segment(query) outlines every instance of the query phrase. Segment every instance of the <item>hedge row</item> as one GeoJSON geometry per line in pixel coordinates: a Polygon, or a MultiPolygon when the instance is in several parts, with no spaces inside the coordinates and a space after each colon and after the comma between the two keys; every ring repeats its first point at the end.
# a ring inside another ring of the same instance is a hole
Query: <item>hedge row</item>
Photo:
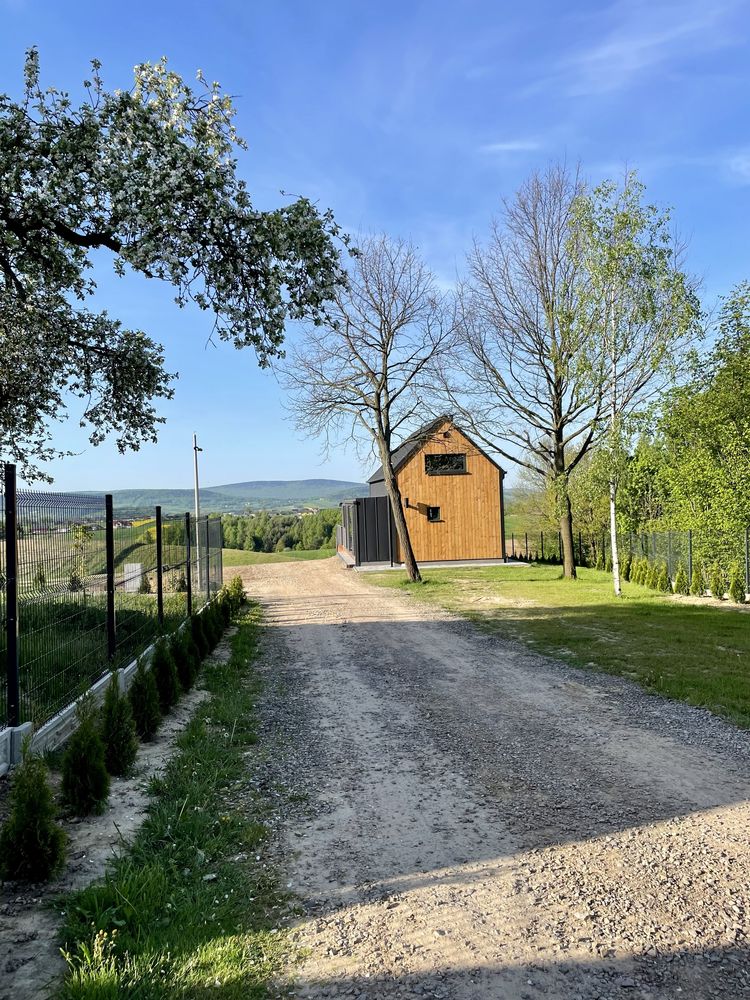
{"type": "MultiPolygon", "coordinates": [[[[69,812],[79,817],[103,811],[108,798],[111,776],[127,775],[135,763],[139,742],[153,739],[164,716],[194,683],[203,660],[215,647],[231,619],[245,599],[241,578],[236,576],[200,614],[193,615],[184,628],[157,641],[149,665],[141,657],[128,694],[121,693],[114,671],[101,710],[97,709],[90,694],[82,699],[77,708],[77,727],[68,743],[62,759],[62,802],[69,812]]],[[[66,856],[66,835],[57,821],[57,813],[45,761],[25,748],[22,761],[15,770],[9,797],[10,813],[0,832],[0,875],[3,879],[44,881],[61,868],[66,856]]]]}

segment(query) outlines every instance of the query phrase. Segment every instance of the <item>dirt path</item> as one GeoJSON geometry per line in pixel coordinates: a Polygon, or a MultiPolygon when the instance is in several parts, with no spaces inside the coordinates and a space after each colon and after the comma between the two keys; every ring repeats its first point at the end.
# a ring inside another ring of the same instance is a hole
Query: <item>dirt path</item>
{"type": "Polygon", "coordinates": [[[626,681],[578,671],[476,631],[471,625],[389,591],[377,590],[334,560],[243,569],[247,590],[267,607],[262,666],[278,683],[265,706],[283,748],[273,764],[277,778],[309,796],[309,805],[285,817],[287,872],[304,910],[296,934],[308,954],[283,988],[284,995],[323,996],[605,1000],[617,998],[697,998],[750,996],[747,934],[750,900],[750,737],[701,711],[651,697],[626,681]]]}

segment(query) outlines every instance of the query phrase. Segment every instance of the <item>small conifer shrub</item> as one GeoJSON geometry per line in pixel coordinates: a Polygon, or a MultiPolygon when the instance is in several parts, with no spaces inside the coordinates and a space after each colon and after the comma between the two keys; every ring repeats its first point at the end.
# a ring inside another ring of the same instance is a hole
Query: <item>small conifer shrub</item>
{"type": "Polygon", "coordinates": [[[218,606],[217,602],[213,600],[207,611],[207,624],[211,649],[215,648],[219,641],[223,632],[223,623],[218,606]]]}
{"type": "Polygon", "coordinates": [[[219,595],[218,602],[219,611],[224,628],[225,628],[230,624],[232,613],[231,603],[227,589],[223,587],[219,595]]]}
{"type": "Polygon", "coordinates": [[[13,773],[9,796],[9,816],[0,830],[0,877],[9,880],[44,881],[61,868],[65,858],[67,836],[55,820],[55,806],[48,778],[48,769],[43,759],[33,754],[26,747],[22,760],[13,773]]]}
{"type": "Polygon", "coordinates": [[[735,563],[731,566],[729,588],[728,592],[732,601],[736,603],[744,603],[746,598],[744,581],[742,575],[739,565],[735,563]]]}
{"type": "Polygon", "coordinates": [[[129,698],[137,734],[143,741],[150,741],[156,733],[161,721],[161,714],[158,691],[155,678],[152,672],[141,657],[138,661],[134,677],[129,692],[129,698]]]}
{"type": "Polygon", "coordinates": [[[186,692],[192,688],[200,666],[200,659],[190,633],[188,629],[183,629],[173,634],[170,641],[170,650],[175,663],[179,682],[182,689],[186,692]]]}
{"type": "Polygon", "coordinates": [[[712,565],[709,578],[709,587],[713,597],[720,600],[724,600],[725,588],[725,580],[724,575],[718,563],[714,562],[712,565]]]}
{"type": "Polygon", "coordinates": [[[693,596],[703,596],[705,589],[702,570],[699,563],[695,562],[693,566],[690,584],[690,594],[693,596]]]}
{"type": "Polygon", "coordinates": [[[161,637],[155,645],[151,663],[151,671],[155,679],[161,713],[165,715],[176,702],[179,696],[179,684],[176,665],[171,653],[169,645],[165,639],[161,637]]]}
{"type": "Polygon", "coordinates": [[[101,715],[101,733],[105,748],[105,764],[110,775],[122,776],[129,773],[135,761],[138,748],[138,739],[130,699],[120,691],[117,674],[113,672],[106,692],[101,715]]]}
{"type": "Polygon", "coordinates": [[[236,613],[244,603],[246,598],[245,596],[244,587],[241,576],[237,575],[230,581],[228,589],[232,609],[232,613],[236,613]]]}
{"type": "Polygon", "coordinates": [[[198,650],[201,661],[206,656],[209,650],[202,622],[200,615],[194,614],[191,619],[190,626],[191,634],[194,642],[198,650]]]}
{"type": "Polygon", "coordinates": [[[613,569],[613,562],[611,552],[608,551],[605,560],[605,569],[607,573],[612,573],[613,569]]]}
{"type": "Polygon", "coordinates": [[[672,589],[668,572],[668,568],[666,563],[662,563],[659,568],[655,589],[663,593],[671,593],[672,589]]]}
{"type": "Polygon", "coordinates": [[[680,562],[678,565],[675,577],[674,586],[674,592],[683,596],[688,595],[690,589],[687,574],[684,565],[680,562]]]}
{"type": "Polygon", "coordinates": [[[633,564],[633,560],[632,553],[628,552],[622,564],[622,578],[626,581],[630,581],[633,564]]]}
{"type": "Polygon", "coordinates": [[[110,779],[105,762],[105,748],[97,723],[95,706],[90,695],[80,701],[76,712],[78,727],[70,738],[62,760],[62,792],[64,801],[76,815],[83,816],[103,811],[109,793],[110,779]]]}
{"type": "Polygon", "coordinates": [[[595,570],[603,571],[605,567],[603,549],[598,549],[595,564],[595,570]]]}

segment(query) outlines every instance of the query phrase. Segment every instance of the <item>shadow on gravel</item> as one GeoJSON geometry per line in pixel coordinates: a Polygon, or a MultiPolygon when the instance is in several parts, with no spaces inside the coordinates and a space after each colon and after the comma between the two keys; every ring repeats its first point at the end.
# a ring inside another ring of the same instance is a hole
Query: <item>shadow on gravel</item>
{"type": "Polygon", "coordinates": [[[717,998],[739,998],[750,995],[750,953],[744,947],[700,953],[686,951],[621,961],[604,959],[598,962],[561,961],[558,965],[534,964],[521,967],[507,967],[495,963],[455,972],[437,972],[393,978],[343,977],[315,983],[300,983],[294,997],[330,997],[353,996],[363,1000],[397,997],[416,997],[470,1000],[489,997],[493,1000],[608,1000],[680,1000],[713,1000],[717,998]]]}

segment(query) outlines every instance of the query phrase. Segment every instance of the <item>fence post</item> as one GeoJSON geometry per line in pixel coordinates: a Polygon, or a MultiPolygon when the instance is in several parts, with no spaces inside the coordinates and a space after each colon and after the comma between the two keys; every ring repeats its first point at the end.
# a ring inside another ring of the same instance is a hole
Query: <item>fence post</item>
{"type": "Polygon", "coordinates": [[[113,504],[113,496],[108,493],[105,497],[105,540],[106,562],[106,617],[107,639],[107,654],[110,661],[115,657],[116,649],[115,595],[114,564],[113,504]]]}
{"type": "Polygon", "coordinates": [[[511,533],[512,554],[512,558],[515,559],[515,550],[514,537],[514,533],[511,533]]]}
{"type": "Polygon", "coordinates": [[[206,515],[205,520],[206,542],[206,589],[207,603],[210,603],[211,597],[210,582],[210,571],[211,567],[210,558],[210,544],[209,521],[208,515],[206,515]]]}
{"type": "Polygon", "coordinates": [[[750,594],[750,527],[746,527],[745,532],[745,586],[746,594],[750,594]]]}
{"type": "Polygon", "coordinates": [[[527,562],[529,558],[528,539],[528,532],[525,532],[525,556],[527,562]]]}
{"type": "Polygon", "coordinates": [[[7,462],[4,467],[5,540],[6,546],[6,642],[7,722],[9,727],[16,727],[20,725],[19,638],[18,607],[18,569],[16,465],[7,462]]]}
{"type": "Polygon", "coordinates": [[[156,554],[157,574],[157,614],[159,625],[161,628],[164,623],[163,594],[163,553],[162,530],[162,507],[158,504],[155,509],[156,554]]]}
{"type": "Polygon", "coordinates": [[[579,528],[578,537],[578,561],[579,565],[583,565],[583,556],[582,537],[582,533],[579,528]]]}
{"type": "Polygon", "coordinates": [[[688,579],[692,588],[693,562],[692,532],[693,530],[688,530],[688,579]]]}
{"type": "Polygon", "coordinates": [[[541,548],[541,560],[544,561],[544,535],[543,531],[540,532],[541,548]]]}
{"type": "Polygon", "coordinates": [[[190,524],[190,515],[188,511],[185,515],[185,534],[186,556],[186,577],[187,589],[186,593],[187,617],[192,616],[192,574],[191,551],[190,524]]]}

